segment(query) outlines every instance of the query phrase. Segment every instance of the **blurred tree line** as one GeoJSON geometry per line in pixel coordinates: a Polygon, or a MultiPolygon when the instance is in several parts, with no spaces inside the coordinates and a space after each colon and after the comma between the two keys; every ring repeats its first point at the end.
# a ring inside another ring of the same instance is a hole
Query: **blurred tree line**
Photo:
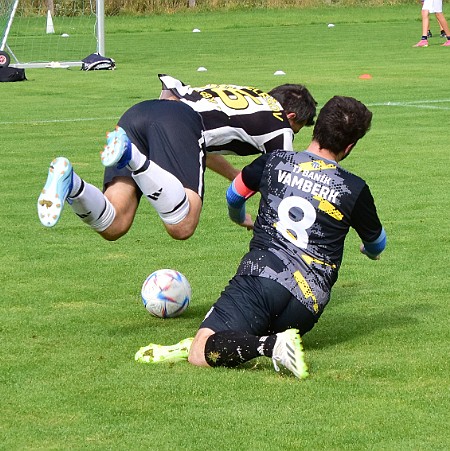
{"type": "MultiPolygon", "coordinates": [[[[329,6],[377,6],[403,4],[411,3],[411,0],[104,0],[105,15],[134,14],[171,13],[195,8],[204,11],[220,9],[270,8],[299,8],[329,6]]],[[[20,0],[21,10],[28,14],[40,14],[49,8],[53,15],[63,15],[67,16],[88,13],[95,7],[96,0],[20,0]]]]}

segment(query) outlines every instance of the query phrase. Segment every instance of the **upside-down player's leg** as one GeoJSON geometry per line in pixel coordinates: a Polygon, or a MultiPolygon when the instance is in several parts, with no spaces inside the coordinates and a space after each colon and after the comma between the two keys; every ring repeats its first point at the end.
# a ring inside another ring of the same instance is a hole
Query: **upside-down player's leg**
{"type": "Polygon", "coordinates": [[[132,177],[144,195],[159,215],[169,235],[175,239],[182,240],[189,238],[194,232],[198,224],[202,206],[202,200],[197,193],[187,188],[184,188],[178,178],[152,161],[148,161],[142,168],[132,173],[132,177]]]}
{"type": "Polygon", "coordinates": [[[185,217],[179,222],[175,224],[171,224],[163,221],[166,230],[172,238],[179,240],[184,240],[193,235],[198,225],[200,216],[202,209],[202,200],[198,194],[189,189],[185,189],[189,205],[189,209],[185,217]]]}
{"type": "MultiPolygon", "coordinates": [[[[69,160],[63,157],[58,157],[51,162],[46,183],[38,199],[38,212],[39,218],[42,224],[47,227],[53,227],[59,220],[64,207],[67,202],[70,205],[75,213],[84,222],[107,239],[107,231],[114,222],[119,219],[116,214],[116,207],[99,189],[83,180],[75,173],[69,160]]],[[[132,199],[127,199],[125,202],[131,209],[133,205],[132,199]]],[[[116,239],[121,234],[117,234],[111,239],[116,239]]],[[[136,198],[135,192],[133,197],[136,198]]]]}
{"type": "Polygon", "coordinates": [[[115,216],[114,220],[109,227],[101,232],[101,236],[107,240],[112,241],[116,240],[127,233],[133,223],[134,219],[139,203],[139,195],[137,186],[131,178],[125,177],[115,177],[113,181],[107,184],[105,188],[104,195],[114,207],[115,211],[115,216]]]}
{"type": "Polygon", "coordinates": [[[123,170],[128,171],[127,175],[131,178],[159,215],[169,235],[176,239],[183,240],[189,238],[194,232],[198,224],[202,206],[204,159],[201,139],[191,138],[183,145],[177,142],[173,143],[166,138],[165,129],[152,123],[150,128],[157,145],[153,150],[153,158],[158,159],[159,164],[152,159],[148,159],[131,141],[124,129],[118,127],[107,135],[107,143],[101,157],[102,164],[109,169],[105,173],[105,180],[111,179],[119,174],[124,174],[123,170]],[[182,167],[183,179],[186,187],[176,175],[182,167]],[[172,148],[175,144],[180,145],[177,149],[172,148]]]}

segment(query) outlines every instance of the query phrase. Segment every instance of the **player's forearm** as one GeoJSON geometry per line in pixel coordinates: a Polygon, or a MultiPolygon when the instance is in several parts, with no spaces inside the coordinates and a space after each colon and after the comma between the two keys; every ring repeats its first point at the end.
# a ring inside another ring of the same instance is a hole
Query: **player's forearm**
{"type": "Polygon", "coordinates": [[[386,232],[383,228],[379,236],[376,240],[371,242],[363,241],[363,245],[361,247],[361,252],[369,258],[374,260],[378,259],[380,255],[384,250],[386,246],[387,240],[386,232]]]}
{"type": "Polygon", "coordinates": [[[246,211],[245,202],[246,200],[244,196],[241,195],[237,192],[234,180],[229,187],[226,193],[226,197],[228,206],[228,211],[230,219],[238,224],[242,224],[245,220],[246,211]]]}
{"type": "Polygon", "coordinates": [[[225,159],[222,155],[218,154],[207,153],[206,158],[206,166],[210,169],[226,178],[231,181],[241,172],[225,159]]]}
{"type": "Polygon", "coordinates": [[[233,181],[230,185],[226,193],[226,196],[228,207],[229,216],[232,221],[242,225],[246,222],[246,219],[250,220],[250,217],[246,218],[246,212],[245,203],[247,199],[255,194],[255,191],[248,188],[245,184],[242,179],[242,173],[239,173],[237,177],[233,181]]]}

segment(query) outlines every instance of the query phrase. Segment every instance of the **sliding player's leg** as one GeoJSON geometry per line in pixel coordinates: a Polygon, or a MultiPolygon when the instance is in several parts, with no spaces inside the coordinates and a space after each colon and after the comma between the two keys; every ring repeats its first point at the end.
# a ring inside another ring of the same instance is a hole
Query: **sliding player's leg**
{"type": "Polygon", "coordinates": [[[302,379],[308,375],[303,352],[301,339],[297,328],[290,328],[275,334],[270,331],[275,311],[283,309],[279,305],[284,306],[291,298],[289,291],[275,281],[260,277],[236,275],[222,293],[220,297],[207,314],[200,327],[190,348],[188,359],[191,364],[198,366],[217,366],[234,367],[260,356],[272,358],[275,370],[279,372],[278,363],[289,369],[297,377],[302,379]]]}

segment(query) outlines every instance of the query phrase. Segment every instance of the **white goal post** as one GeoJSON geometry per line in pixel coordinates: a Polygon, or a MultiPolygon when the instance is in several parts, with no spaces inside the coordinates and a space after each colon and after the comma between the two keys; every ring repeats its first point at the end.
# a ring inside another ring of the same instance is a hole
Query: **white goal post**
{"type": "Polygon", "coordinates": [[[104,0],[0,0],[0,66],[2,61],[7,65],[20,68],[62,67],[82,66],[82,59],[92,53],[97,53],[105,57],[105,23],[104,0]]]}

